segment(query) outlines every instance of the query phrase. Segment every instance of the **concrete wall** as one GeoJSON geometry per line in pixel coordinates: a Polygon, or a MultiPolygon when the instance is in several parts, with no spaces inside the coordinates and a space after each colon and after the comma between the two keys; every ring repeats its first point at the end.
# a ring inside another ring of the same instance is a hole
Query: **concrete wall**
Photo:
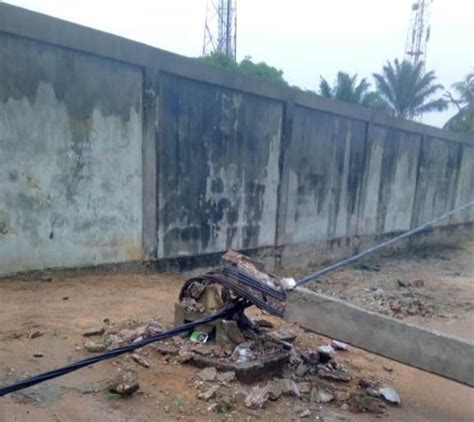
{"type": "Polygon", "coordinates": [[[115,62],[66,50],[6,34],[0,32],[0,273],[5,273],[51,267],[67,267],[139,259],[141,255],[141,170],[141,103],[142,75],[140,69],[129,65],[116,66],[115,62]]]}
{"type": "Polygon", "coordinates": [[[275,101],[185,79],[163,73],[160,78],[160,100],[158,152],[158,256],[165,258],[223,251],[229,248],[247,249],[274,245],[277,207],[277,190],[279,179],[280,134],[283,105],[275,101]]]}
{"type": "MultiPolygon", "coordinates": [[[[208,66],[204,63],[101,32],[0,3],[0,274],[27,270],[213,254],[230,248],[271,251],[283,265],[314,262],[346,255],[387,235],[406,230],[474,198],[474,139],[413,122],[397,119],[375,110],[327,99],[292,88],[208,66]]],[[[474,222],[474,209],[455,216],[444,225],[474,222]]]]}

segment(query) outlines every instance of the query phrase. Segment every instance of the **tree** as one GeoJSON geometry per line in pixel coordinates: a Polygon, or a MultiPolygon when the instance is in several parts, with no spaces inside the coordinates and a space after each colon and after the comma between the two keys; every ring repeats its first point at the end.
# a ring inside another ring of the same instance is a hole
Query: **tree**
{"type": "Polygon", "coordinates": [[[442,98],[433,98],[439,91],[443,89],[443,85],[435,83],[437,78],[434,71],[423,73],[423,64],[421,63],[414,65],[407,61],[400,62],[396,58],[393,63],[389,62],[384,66],[381,74],[373,74],[380,99],[385,103],[385,107],[397,116],[405,118],[413,118],[427,112],[437,111],[441,111],[447,108],[447,102],[442,98]]]}
{"type": "Polygon", "coordinates": [[[365,98],[369,93],[369,89],[370,85],[364,77],[359,81],[357,81],[357,73],[352,76],[345,72],[339,71],[332,87],[325,78],[321,77],[319,88],[319,92],[322,96],[333,99],[336,99],[352,103],[363,104],[365,98]]]}
{"type": "Polygon", "coordinates": [[[457,108],[457,113],[446,122],[443,128],[450,130],[470,133],[474,133],[474,71],[465,76],[464,80],[453,84],[452,87],[456,91],[457,97],[456,99],[449,90],[446,94],[449,103],[457,108]]]}
{"type": "Polygon", "coordinates": [[[370,84],[365,77],[358,81],[357,80],[357,74],[352,75],[352,76],[347,73],[339,71],[337,74],[336,80],[332,86],[328,83],[326,79],[321,76],[319,90],[319,94],[327,98],[336,99],[352,103],[359,104],[369,107],[383,110],[387,110],[387,106],[378,93],[370,90],[370,84]]]}
{"type": "Polygon", "coordinates": [[[247,56],[239,63],[238,68],[242,73],[257,76],[271,81],[280,83],[287,84],[283,76],[283,71],[269,65],[264,62],[254,63],[250,56],[247,56]]]}
{"type": "Polygon", "coordinates": [[[216,52],[209,55],[201,57],[201,60],[211,65],[231,70],[235,70],[243,74],[252,75],[274,82],[281,83],[287,85],[287,83],[283,76],[283,71],[278,69],[263,62],[255,63],[250,56],[247,56],[239,63],[221,53],[216,52]]]}

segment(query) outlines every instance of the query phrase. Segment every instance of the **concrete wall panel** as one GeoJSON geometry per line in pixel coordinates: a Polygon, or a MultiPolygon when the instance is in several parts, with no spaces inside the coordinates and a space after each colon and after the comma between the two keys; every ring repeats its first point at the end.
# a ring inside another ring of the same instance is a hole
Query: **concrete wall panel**
{"type": "Polygon", "coordinates": [[[0,33],[0,273],[55,267],[68,267],[134,260],[141,258],[141,100],[142,78],[140,69],[0,33]]]}
{"type": "Polygon", "coordinates": [[[320,240],[354,235],[357,231],[357,220],[361,183],[364,170],[364,155],[366,126],[364,122],[301,107],[297,107],[295,112],[292,140],[288,151],[290,163],[288,173],[283,176],[287,178],[288,188],[288,199],[281,202],[287,206],[285,225],[282,234],[283,243],[311,242],[320,240]]]}
{"type": "MultiPolygon", "coordinates": [[[[443,214],[453,209],[455,202],[455,198],[458,182],[459,171],[461,167],[462,153],[462,145],[430,137],[424,137],[420,154],[418,176],[412,222],[412,226],[415,227],[443,214]]],[[[439,223],[442,224],[449,224],[449,219],[439,223]]]]}
{"type": "Polygon", "coordinates": [[[418,157],[420,149],[421,136],[380,126],[371,126],[368,132],[368,139],[366,161],[366,171],[364,179],[364,185],[360,211],[360,218],[358,230],[358,235],[373,235],[407,230],[410,228],[417,175],[418,157]]]}
{"type": "MultiPolygon", "coordinates": [[[[459,207],[472,201],[474,201],[474,147],[467,146],[463,146],[461,166],[459,172],[456,190],[454,208],[459,207]]],[[[457,224],[470,222],[474,221],[474,205],[469,208],[452,217],[450,223],[457,224]]]]}
{"type": "Polygon", "coordinates": [[[158,231],[158,257],[171,257],[223,251],[230,247],[243,249],[274,245],[275,241],[277,194],[279,179],[278,163],[280,151],[280,138],[282,114],[282,105],[277,102],[165,74],[160,75],[160,96],[158,158],[158,189],[159,194],[158,231]]]}

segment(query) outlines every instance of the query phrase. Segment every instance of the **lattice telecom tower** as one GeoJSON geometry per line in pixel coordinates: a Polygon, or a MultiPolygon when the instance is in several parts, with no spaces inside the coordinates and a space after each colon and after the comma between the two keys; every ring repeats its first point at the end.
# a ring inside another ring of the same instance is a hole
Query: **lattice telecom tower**
{"type": "Polygon", "coordinates": [[[405,59],[415,65],[422,61],[424,67],[426,60],[427,45],[430,38],[430,7],[434,0],[415,0],[412,6],[412,10],[409,28],[406,41],[405,52],[405,59]]]}
{"type": "Polygon", "coordinates": [[[236,0],[208,0],[207,5],[203,49],[203,55],[208,55],[215,52],[221,53],[235,61],[236,59],[236,41],[237,25],[236,0]]]}

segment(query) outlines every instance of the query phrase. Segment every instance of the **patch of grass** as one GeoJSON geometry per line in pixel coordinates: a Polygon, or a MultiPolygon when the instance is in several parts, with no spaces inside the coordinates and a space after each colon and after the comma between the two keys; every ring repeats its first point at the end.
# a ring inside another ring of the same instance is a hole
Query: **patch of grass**
{"type": "Polygon", "coordinates": [[[107,400],[114,401],[121,399],[123,397],[119,393],[109,392],[106,397],[107,400]]]}
{"type": "Polygon", "coordinates": [[[379,272],[381,269],[380,265],[372,261],[368,260],[362,260],[353,265],[356,270],[367,271],[379,272]]]}

